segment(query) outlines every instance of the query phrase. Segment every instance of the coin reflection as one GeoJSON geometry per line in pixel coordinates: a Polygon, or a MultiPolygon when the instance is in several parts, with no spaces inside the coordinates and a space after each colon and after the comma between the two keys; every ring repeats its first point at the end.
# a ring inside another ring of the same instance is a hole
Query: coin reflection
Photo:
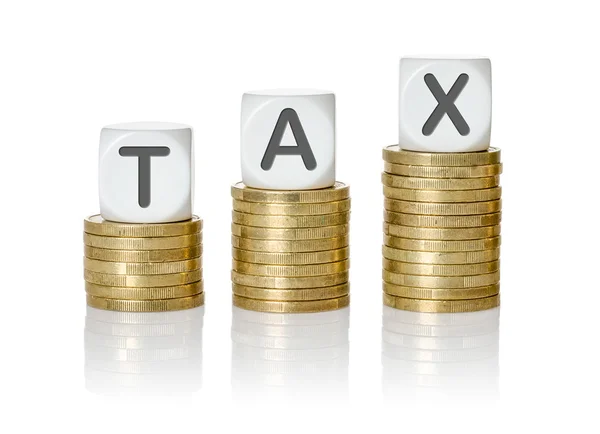
{"type": "Polygon", "coordinates": [[[463,313],[423,313],[404,311],[383,306],[382,353],[383,377],[383,393],[389,397],[405,398],[441,396],[483,396],[496,397],[498,390],[499,366],[499,308],[477,312],[463,313]]]}
{"type": "Polygon", "coordinates": [[[298,397],[304,395],[314,396],[315,392],[319,392],[321,396],[338,396],[347,394],[349,343],[348,333],[349,323],[349,308],[327,312],[298,314],[263,313],[245,310],[233,306],[232,328],[231,332],[232,344],[232,388],[235,397],[253,397],[257,394],[266,395],[298,397]]]}
{"type": "Polygon", "coordinates": [[[136,313],[108,311],[87,307],[84,337],[85,357],[85,377],[87,390],[98,394],[117,395],[161,395],[186,394],[199,390],[202,383],[202,335],[204,307],[180,311],[153,313],[136,313]]]}

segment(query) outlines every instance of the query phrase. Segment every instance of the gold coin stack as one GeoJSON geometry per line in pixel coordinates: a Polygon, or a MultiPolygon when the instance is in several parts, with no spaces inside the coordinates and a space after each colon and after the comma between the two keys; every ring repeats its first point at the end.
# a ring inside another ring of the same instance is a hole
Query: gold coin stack
{"type": "Polygon", "coordinates": [[[203,305],[204,301],[202,273],[202,220],[195,216],[190,220],[172,223],[146,224],[119,223],[105,220],[98,214],[84,220],[84,275],[88,306],[101,309],[131,312],[154,312],[187,309],[203,305]]]}
{"type": "Polygon", "coordinates": [[[233,200],[232,247],[232,273],[233,305],[245,309],[266,312],[314,312],[338,309],[349,305],[349,226],[350,210],[349,187],[339,181],[333,187],[315,190],[289,191],[266,190],[250,188],[241,183],[233,185],[231,189],[233,200]]]}
{"type": "Polygon", "coordinates": [[[395,145],[383,149],[384,169],[382,180],[385,199],[383,261],[383,300],[385,305],[404,310],[423,312],[465,312],[489,309],[499,305],[501,192],[499,175],[502,171],[499,149],[491,148],[487,151],[467,153],[428,153],[405,151],[395,145]]]}

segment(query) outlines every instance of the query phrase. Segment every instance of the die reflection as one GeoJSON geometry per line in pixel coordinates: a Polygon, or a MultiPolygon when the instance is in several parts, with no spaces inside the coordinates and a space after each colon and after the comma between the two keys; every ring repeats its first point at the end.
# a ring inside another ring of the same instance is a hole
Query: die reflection
{"type": "Polygon", "coordinates": [[[234,397],[243,398],[259,395],[281,397],[315,396],[316,391],[320,397],[347,395],[348,388],[349,326],[349,308],[329,312],[298,314],[264,313],[248,311],[233,306],[232,329],[232,386],[234,397]]]}
{"type": "Polygon", "coordinates": [[[383,376],[383,392],[387,397],[408,398],[427,398],[459,396],[475,398],[488,397],[495,398],[498,391],[499,363],[499,308],[484,311],[467,313],[421,313],[404,311],[383,306],[382,354],[383,376]]]}
{"type": "Polygon", "coordinates": [[[85,349],[85,377],[87,390],[98,394],[115,395],[185,395],[200,389],[202,382],[202,335],[204,306],[193,309],[172,312],[146,313],[114,312],[87,307],[86,323],[84,335],[85,349]]]}

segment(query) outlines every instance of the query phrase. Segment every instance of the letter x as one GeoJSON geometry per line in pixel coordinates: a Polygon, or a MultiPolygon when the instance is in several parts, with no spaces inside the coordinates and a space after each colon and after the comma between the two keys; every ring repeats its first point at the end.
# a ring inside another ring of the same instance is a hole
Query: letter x
{"type": "Polygon", "coordinates": [[[427,86],[437,101],[438,104],[423,126],[422,131],[423,135],[429,136],[434,132],[444,115],[447,114],[450,119],[461,136],[467,136],[470,132],[470,128],[456,106],[455,101],[461,93],[469,80],[469,76],[464,73],[460,74],[447,94],[446,94],[433,74],[429,73],[424,76],[424,80],[427,86]]]}

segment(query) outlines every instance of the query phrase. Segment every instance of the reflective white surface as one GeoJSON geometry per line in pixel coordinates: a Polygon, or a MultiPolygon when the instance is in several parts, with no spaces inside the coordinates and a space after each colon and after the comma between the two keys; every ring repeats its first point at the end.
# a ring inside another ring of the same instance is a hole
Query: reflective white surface
{"type": "Polygon", "coordinates": [[[233,307],[231,332],[232,348],[232,366],[231,381],[234,398],[246,399],[261,396],[282,398],[348,396],[349,335],[349,308],[329,312],[298,314],[264,313],[250,311],[233,307]]]}
{"type": "Polygon", "coordinates": [[[87,307],[84,336],[85,348],[85,381],[87,390],[94,393],[110,395],[170,395],[187,394],[200,390],[202,383],[202,342],[204,306],[193,309],[173,312],[143,313],[113,312],[87,307]]]}
{"type": "Polygon", "coordinates": [[[479,399],[483,397],[496,398],[498,394],[499,366],[499,320],[500,308],[477,312],[465,313],[422,313],[403,311],[384,306],[383,311],[382,346],[382,370],[383,392],[386,397],[411,399],[416,398],[432,399],[436,398],[465,397],[479,399]]]}

